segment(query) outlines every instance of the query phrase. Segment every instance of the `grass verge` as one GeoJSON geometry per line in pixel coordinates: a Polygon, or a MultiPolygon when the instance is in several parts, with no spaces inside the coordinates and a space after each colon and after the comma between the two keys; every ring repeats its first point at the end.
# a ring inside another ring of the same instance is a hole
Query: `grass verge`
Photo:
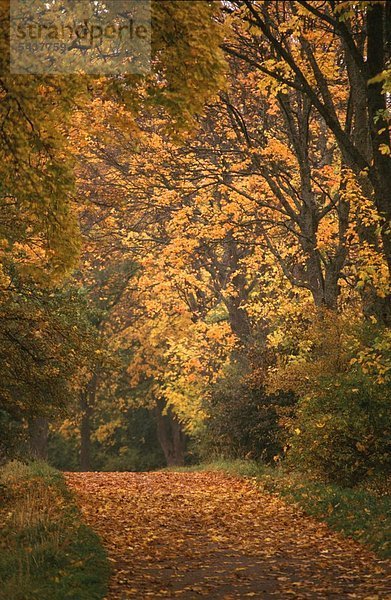
{"type": "Polygon", "coordinates": [[[327,523],[331,528],[357,540],[373,550],[382,558],[391,557],[391,496],[357,488],[345,488],[310,479],[301,473],[289,472],[284,467],[277,467],[273,468],[250,461],[221,461],[204,464],[176,470],[197,471],[222,471],[230,474],[251,478],[265,492],[277,494],[289,502],[298,504],[307,514],[327,523]]]}
{"type": "Polygon", "coordinates": [[[0,468],[0,600],[7,600],[100,600],[106,596],[109,568],[107,559],[98,537],[85,525],[61,474],[44,463],[32,463],[28,465],[17,462],[12,462],[0,468]]]}

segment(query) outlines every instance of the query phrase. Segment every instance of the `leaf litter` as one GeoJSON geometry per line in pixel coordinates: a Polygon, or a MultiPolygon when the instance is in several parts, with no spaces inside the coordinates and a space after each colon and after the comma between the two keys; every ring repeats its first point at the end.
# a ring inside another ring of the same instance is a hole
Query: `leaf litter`
{"type": "Polygon", "coordinates": [[[69,486],[75,491],[86,522],[100,535],[112,565],[112,576],[107,600],[125,600],[131,598],[205,598],[227,600],[243,598],[304,598],[391,599],[391,562],[377,558],[373,553],[356,542],[331,531],[326,525],[304,515],[298,507],[287,504],[275,495],[263,493],[250,481],[217,473],[177,473],[155,472],[151,473],[69,473],[65,475],[69,486]]]}

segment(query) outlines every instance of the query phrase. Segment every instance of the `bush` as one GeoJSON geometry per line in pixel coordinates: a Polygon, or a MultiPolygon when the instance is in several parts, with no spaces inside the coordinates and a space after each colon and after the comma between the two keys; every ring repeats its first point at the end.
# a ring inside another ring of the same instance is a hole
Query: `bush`
{"type": "Polygon", "coordinates": [[[7,412],[0,408],[0,465],[4,464],[9,458],[18,456],[25,441],[25,432],[24,434],[22,423],[16,420],[7,412]]]}
{"type": "Polygon", "coordinates": [[[48,461],[54,468],[65,471],[75,471],[79,470],[79,441],[75,435],[65,437],[58,432],[54,431],[50,431],[48,441],[48,461]]]}
{"type": "Polygon", "coordinates": [[[238,377],[234,375],[219,383],[214,390],[207,409],[210,416],[206,421],[201,441],[201,453],[205,458],[216,457],[224,457],[234,459],[248,458],[270,462],[282,453],[286,438],[286,432],[280,425],[280,418],[291,412],[295,402],[294,395],[290,393],[267,394],[262,386],[251,383],[246,377],[238,377]]]}
{"type": "MultiPolygon", "coordinates": [[[[130,409],[112,428],[105,426],[110,424],[109,414],[102,417],[100,421],[100,429],[93,423],[94,430],[92,436],[90,449],[91,453],[91,469],[95,471],[146,471],[156,469],[165,465],[164,455],[157,438],[156,425],[153,415],[145,408],[130,409]]],[[[80,449],[80,441],[78,431],[74,430],[71,435],[65,435],[57,431],[50,431],[48,446],[48,462],[57,469],[68,471],[78,471],[80,467],[79,459],[80,449]]]]}
{"type": "Polygon", "coordinates": [[[148,452],[144,453],[136,448],[132,448],[122,447],[117,455],[102,455],[102,462],[100,468],[101,471],[110,472],[140,472],[153,470],[164,465],[164,461],[158,453],[148,452]]]}
{"type": "Polygon", "coordinates": [[[290,441],[291,447],[288,454],[289,462],[302,468],[309,469],[328,481],[350,486],[358,483],[370,477],[385,474],[391,470],[391,425],[389,414],[390,384],[374,384],[365,374],[351,372],[335,377],[334,381],[324,380],[323,391],[300,402],[290,441]]]}

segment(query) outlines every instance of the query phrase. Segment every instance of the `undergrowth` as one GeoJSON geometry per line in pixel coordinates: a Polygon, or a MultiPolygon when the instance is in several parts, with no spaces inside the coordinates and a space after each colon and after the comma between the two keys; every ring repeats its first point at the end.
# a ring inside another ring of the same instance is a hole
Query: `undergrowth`
{"type": "Polygon", "coordinates": [[[99,600],[105,597],[109,574],[108,561],[97,536],[83,523],[79,512],[61,474],[44,463],[23,464],[19,462],[11,462],[0,468],[0,600],[47,600],[99,600]]]}

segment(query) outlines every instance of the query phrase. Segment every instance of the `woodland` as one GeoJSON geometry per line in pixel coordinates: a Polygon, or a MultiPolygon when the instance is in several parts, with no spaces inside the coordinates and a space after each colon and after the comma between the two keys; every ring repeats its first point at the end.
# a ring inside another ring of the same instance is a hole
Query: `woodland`
{"type": "Polygon", "coordinates": [[[379,2],[162,2],[154,3],[153,72],[147,76],[107,77],[1,76],[1,366],[0,413],[2,458],[29,452],[65,470],[139,470],[196,462],[205,457],[249,458],[274,463],[285,459],[332,480],[356,481],[390,469],[390,239],[391,183],[389,123],[390,5],[379,2]]]}
{"type": "MultiPolygon", "coordinates": [[[[372,494],[381,502],[389,490],[391,466],[391,299],[390,280],[391,258],[391,3],[378,1],[304,0],[152,0],[152,69],[145,75],[14,75],[7,70],[8,2],[1,2],[0,155],[0,463],[39,459],[62,471],[118,473],[155,471],[221,461],[266,469],[270,482],[276,472],[310,480],[312,485],[372,494]]],[[[244,595],[263,597],[251,588],[244,595]]]]}
{"type": "Polygon", "coordinates": [[[353,481],[389,469],[390,301],[390,245],[391,183],[389,125],[389,4],[379,2],[228,2],[159,2],[154,8],[156,65],[149,77],[130,76],[126,79],[81,77],[3,76],[1,83],[1,348],[1,454],[5,457],[23,448],[63,469],[138,470],[192,462],[209,455],[279,461],[286,457],[324,475],[353,481]]]}

